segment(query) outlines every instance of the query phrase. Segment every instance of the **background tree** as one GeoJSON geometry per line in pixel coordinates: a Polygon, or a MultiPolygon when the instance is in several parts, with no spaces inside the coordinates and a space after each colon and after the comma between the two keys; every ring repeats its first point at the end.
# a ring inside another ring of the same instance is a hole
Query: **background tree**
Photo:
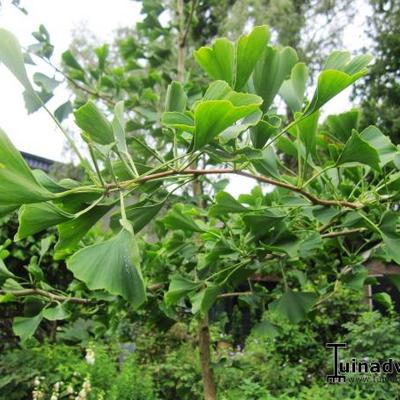
{"type": "Polygon", "coordinates": [[[370,0],[369,4],[372,10],[371,16],[368,19],[368,29],[366,32],[370,39],[372,46],[369,50],[374,54],[375,61],[370,70],[369,74],[363,79],[362,83],[357,85],[354,94],[355,98],[361,99],[361,104],[363,112],[362,117],[362,124],[365,126],[372,123],[378,123],[396,143],[400,143],[400,2],[396,0],[370,0]]]}
{"type": "Polygon", "coordinates": [[[347,0],[334,1],[324,0],[247,0],[235,2],[229,10],[226,17],[222,23],[219,34],[225,34],[234,38],[250,26],[266,23],[271,27],[273,40],[280,45],[294,47],[303,61],[314,71],[322,62],[329,52],[336,48],[340,48],[342,44],[342,33],[347,24],[351,23],[356,11],[355,2],[347,0]]]}
{"type": "MultiPolygon", "coordinates": [[[[116,47],[99,45],[89,63],[68,51],[64,53],[65,77],[76,89],[76,99],[69,105],[88,149],[87,156],[78,154],[86,174],[77,180],[53,180],[47,176],[31,175],[3,133],[1,183],[10,195],[0,194],[1,205],[8,211],[21,207],[17,238],[21,239],[47,226],[58,225],[59,238],[54,257],[64,259],[76,278],[66,287],[54,290],[44,276],[32,281],[29,276],[18,276],[1,264],[4,300],[23,304],[32,298],[41,298],[43,307],[14,320],[14,331],[26,341],[44,320],[57,317],[62,320],[78,314],[76,307],[87,306],[98,332],[111,336],[116,320],[123,318],[129,333],[135,318],[156,319],[156,324],[188,326],[176,334],[192,350],[199,344],[205,397],[214,400],[216,393],[211,366],[210,331],[207,320],[211,307],[233,297],[246,304],[253,313],[262,312],[265,316],[256,330],[270,337],[285,332],[285,322],[296,323],[307,317],[318,318],[328,301],[344,288],[360,292],[368,275],[362,264],[368,256],[399,262],[398,244],[400,239],[395,226],[399,214],[390,206],[397,201],[396,147],[375,127],[359,130],[357,111],[328,118],[326,126],[318,126],[319,109],[334,96],[366,73],[369,56],[360,56],[352,60],[347,52],[334,52],[325,62],[313,97],[306,100],[308,71],[293,49],[270,46],[268,29],[264,25],[232,42],[220,38],[209,47],[197,50],[194,57],[209,79],[190,69],[188,33],[196,2],[176,2],[177,20],[165,27],[158,21],[165,8],[159,3],[143,2],[146,17],[137,28],[144,35],[124,37],[116,47]],[[232,174],[251,177],[260,184],[250,193],[236,199],[224,191],[222,177],[232,174]],[[110,211],[110,234],[96,238],[92,247],[86,239],[92,226],[110,211]],[[275,290],[266,290],[255,278],[270,274],[280,277],[275,290]],[[288,125],[276,106],[279,97],[285,101],[293,117],[288,125]],[[187,188],[194,181],[202,181],[211,190],[190,194],[187,188]],[[141,230],[152,222],[152,239],[147,241],[141,230]],[[176,47],[165,48],[165,40],[170,40],[176,47]],[[276,187],[272,192],[265,190],[265,184],[276,187]],[[139,310],[147,295],[150,301],[139,310]],[[198,342],[193,338],[196,331],[200,332],[198,342]]],[[[25,87],[27,104],[31,107],[43,106],[36,98],[46,99],[49,81],[35,79],[35,90],[25,76],[16,40],[3,30],[2,59],[25,87]]],[[[49,61],[51,45],[43,26],[35,36],[40,43],[30,51],[49,61]]],[[[389,295],[381,294],[380,299],[389,310],[392,306],[389,295]]],[[[57,124],[66,115],[57,110],[57,124]]]]}

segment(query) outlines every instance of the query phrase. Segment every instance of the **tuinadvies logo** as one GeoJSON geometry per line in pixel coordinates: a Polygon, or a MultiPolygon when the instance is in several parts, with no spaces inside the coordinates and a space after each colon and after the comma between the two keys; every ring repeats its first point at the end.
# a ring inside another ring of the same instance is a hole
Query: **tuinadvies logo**
{"type": "Polygon", "coordinates": [[[361,374],[377,374],[389,376],[400,374],[400,362],[390,358],[384,361],[370,361],[365,358],[361,361],[359,361],[354,357],[349,361],[340,361],[339,354],[340,349],[347,349],[347,343],[327,343],[325,347],[332,349],[333,361],[333,374],[327,375],[327,382],[333,384],[346,382],[346,378],[348,373],[361,374]]]}

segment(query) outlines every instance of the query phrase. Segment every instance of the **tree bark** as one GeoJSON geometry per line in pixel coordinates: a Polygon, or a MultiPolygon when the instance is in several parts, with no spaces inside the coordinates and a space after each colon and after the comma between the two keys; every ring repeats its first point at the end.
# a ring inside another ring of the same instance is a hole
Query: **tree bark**
{"type": "Polygon", "coordinates": [[[213,372],[211,366],[210,343],[210,336],[207,316],[200,321],[198,331],[199,349],[203,382],[204,390],[204,400],[217,400],[216,387],[213,372]]]}
{"type": "MultiPolygon", "coordinates": [[[[200,357],[204,392],[204,400],[216,400],[216,389],[214,377],[211,365],[210,346],[210,338],[208,322],[208,317],[206,316],[200,321],[198,331],[199,353],[200,357]]],[[[183,84],[185,81],[185,67],[187,47],[187,36],[197,1],[198,0],[192,0],[191,10],[187,21],[185,21],[184,6],[184,0],[177,0],[177,13],[179,28],[178,49],[177,72],[177,80],[183,84]]],[[[193,195],[197,199],[198,207],[205,207],[202,201],[203,189],[201,183],[197,178],[192,184],[193,195]]],[[[197,164],[195,161],[191,166],[192,168],[196,168],[197,164]]]]}
{"type": "Polygon", "coordinates": [[[184,0],[177,0],[177,12],[179,27],[178,49],[177,72],[177,80],[182,83],[184,83],[185,77],[185,72],[186,50],[186,39],[184,36],[185,25],[184,8],[184,0]]]}

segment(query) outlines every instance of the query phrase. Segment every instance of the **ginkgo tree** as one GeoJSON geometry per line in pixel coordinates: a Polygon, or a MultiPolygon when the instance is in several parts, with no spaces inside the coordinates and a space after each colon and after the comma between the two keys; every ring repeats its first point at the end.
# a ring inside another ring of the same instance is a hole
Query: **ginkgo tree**
{"type": "MultiPolygon", "coordinates": [[[[194,52],[194,58],[211,80],[200,96],[191,92],[183,82],[172,81],[166,92],[165,110],[152,124],[160,124],[169,140],[163,152],[152,147],[152,128],[146,132],[147,141],[139,142],[143,152],[137,151],[137,142],[128,127],[134,107],[127,110],[123,101],[116,102],[112,118],[91,100],[74,111],[75,122],[87,147],[83,153],[47,107],[26,73],[23,55],[14,34],[0,29],[0,60],[24,87],[24,99],[35,107],[44,107],[69,141],[86,173],[83,181],[65,179],[57,182],[43,172],[31,171],[5,133],[0,129],[0,214],[6,214],[19,209],[19,227],[15,241],[54,226],[59,230],[54,258],[66,260],[67,268],[94,293],[103,291],[122,298],[133,308],[146,307],[146,293],[156,290],[162,294],[163,310],[190,306],[193,316],[199,320],[199,346],[206,399],[216,399],[216,389],[211,367],[207,313],[215,303],[227,296],[252,296],[262,299],[266,293],[251,284],[251,276],[273,273],[280,274],[286,291],[268,304],[268,311],[295,323],[318,311],[326,299],[334,294],[339,285],[350,285],[360,291],[368,275],[363,264],[372,257],[400,263],[400,236],[397,230],[399,215],[397,209],[400,168],[399,151],[377,127],[371,126],[360,132],[358,128],[359,112],[355,110],[328,117],[323,125],[320,121],[320,112],[323,106],[366,73],[371,58],[366,54],[355,57],[344,51],[333,52],[322,67],[313,90],[308,89],[309,76],[307,66],[299,60],[294,49],[270,46],[268,26],[260,26],[233,42],[222,38],[194,52]],[[219,180],[236,175],[252,178],[258,184],[253,191],[236,199],[218,185],[219,180]],[[81,239],[106,215],[110,214],[111,238],[85,247],[81,239]],[[215,189],[202,194],[203,206],[180,193],[193,181],[201,181],[215,189]],[[149,243],[142,242],[139,231],[154,220],[157,239],[149,243]],[[322,259],[327,260],[325,267],[332,279],[326,281],[312,269],[322,259]],[[285,122],[282,111],[283,102],[288,106],[290,118],[285,122]],[[249,290],[244,293],[236,290],[249,283],[249,290]],[[297,275],[297,284],[289,278],[294,271],[297,275]]],[[[89,306],[97,299],[76,297],[73,293],[54,292],[46,282],[23,280],[6,268],[7,260],[0,260],[3,301],[18,301],[29,296],[40,297],[44,302],[43,308],[35,317],[15,317],[14,330],[23,340],[32,335],[42,320],[68,318],[68,307],[72,302],[89,306]]],[[[261,328],[277,335],[277,329],[265,319],[261,328]]],[[[384,295],[380,301],[389,301],[384,295]]]]}

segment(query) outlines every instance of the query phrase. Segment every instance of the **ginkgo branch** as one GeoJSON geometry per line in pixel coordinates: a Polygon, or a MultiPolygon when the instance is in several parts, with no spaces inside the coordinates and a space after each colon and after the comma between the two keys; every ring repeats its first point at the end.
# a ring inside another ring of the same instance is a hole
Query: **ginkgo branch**
{"type": "Polygon", "coordinates": [[[236,292],[224,293],[217,296],[219,298],[236,297],[244,295],[251,295],[254,293],[251,291],[247,291],[243,292],[236,292]]]}
{"type": "Polygon", "coordinates": [[[15,297],[20,297],[35,296],[35,295],[48,298],[49,299],[56,302],[68,302],[80,304],[89,304],[93,302],[88,299],[58,295],[56,294],[39,289],[26,289],[10,291],[0,291],[0,294],[10,294],[15,297]]]}
{"type": "Polygon", "coordinates": [[[347,229],[339,231],[335,231],[327,233],[321,235],[321,238],[331,238],[335,237],[348,235],[358,233],[360,233],[367,230],[366,228],[356,228],[352,229],[347,229]]]}
{"type": "MultiPolygon", "coordinates": [[[[317,205],[347,207],[345,208],[357,209],[362,208],[363,204],[340,200],[330,200],[322,199],[294,185],[268,177],[254,174],[250,172],[226,168],[220,169],[221,168],[209,169],[192,169],[188,168],[188,169],[176,171],[177,170],[172,170],[160,172],[143,176],[131,180],[120,182],[119,187],[122,188],[127,188],[134,184],[139,184],[154,180],[157,180],[178,175],[191,175],[196,176],[214,174],[234,174],[243,176],[254,179],[261,182],[284,188],[297,193],[308,199],[312,203],[317,205]]],[[[105,187],[110,191],[116,188],[115,184],[110,184],[105,187]]]]}

